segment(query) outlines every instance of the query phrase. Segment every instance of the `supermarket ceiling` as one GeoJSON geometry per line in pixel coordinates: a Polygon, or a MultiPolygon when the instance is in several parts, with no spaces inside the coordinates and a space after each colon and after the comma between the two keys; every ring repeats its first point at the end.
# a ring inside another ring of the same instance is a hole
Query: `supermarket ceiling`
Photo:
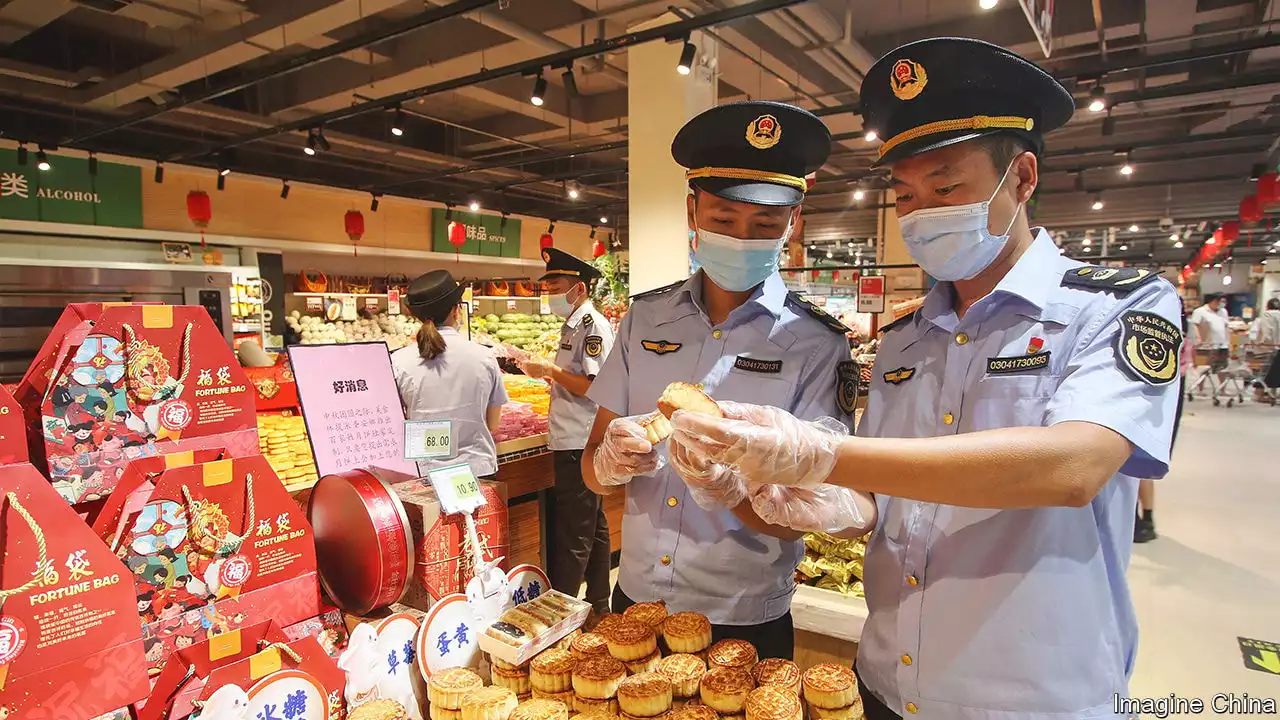
{"type": "MultiPolygon", "coordinates": [[[[1081,254],[1087,232],[1095,258],[1101,235],[1117,228],[1110,255],[1179,264],[1190,257],[1215,223],[1236,217],[1240,198],[1253,192],[1250,175],[1276,166],[1280,56],[1275,30],[1280,0],[1029,0],[1053,6],[1051,58],[1046,59],[1019,2],[965,0],[369,0],[0,0],[0,131],[10,139],[196,165],[461,204],[476,198],[489,208],[584,222],[626,222],[627,56],[623,40],[631,26],[662,16],[704,29],[719,43],[720,99],[763,98],[795,102],[823,113],[837,140],[807,204],[806,240],[840,261],[875,231],[882,184],[867,172],[874,153],[856,112],[858,87],[873,58],[903,42],[939,35],[965,35],[999,43],[1042,62],[1076,94],[1079,110],[1070,125],[1050,136],[1035,220],[1061,232],[1070,253],[1081,254]],[[531,69],[554,58],[543,106],[531,104],[531,69]],[[1109,109],[1091,113],[1090,97],[1098,86],[1105,88],[1109,109]],[[303,153],[309,143],[330,148],[313,156],[303,153]],[[573,84],[562,74],[572,60],[573,84]]],[[[1259,234],[1236,257],[1264,254],[1269,243],[1259,234]]]]}

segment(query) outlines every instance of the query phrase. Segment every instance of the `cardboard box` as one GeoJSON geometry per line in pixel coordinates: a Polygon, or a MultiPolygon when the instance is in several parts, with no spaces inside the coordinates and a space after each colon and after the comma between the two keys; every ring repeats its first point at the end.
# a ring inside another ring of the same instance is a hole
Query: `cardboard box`
{"type": "MultiPolygon", "coordinates": [[[[464,522],[460,515],[444,515],[433,490],[424,480],[396,483],[392,486],[405,507],[415,545],[415,572],[401,603],[425,612],[440,598],[449,594],[463,592],[473,573],[471,555],[464,522]]],[[[475,513],[477,534],[484,548],[483,557],[487,563],[508,554],[509,532],[505,484],[494,482],[482,482],[480,487],[487,503],[475,513]]]]}
{"type": "Polygon", "coordinates": [[[112,492],[128,460],[169,452],[219,446],[238,456],[258,452],[254,407],[255,392],[224,339],[203,307],[147,304],[84,304],[68,305],[19,385],[17,396],[26,420],[33,463],[45,473],[68,503],[96,501],[112,492]]]}

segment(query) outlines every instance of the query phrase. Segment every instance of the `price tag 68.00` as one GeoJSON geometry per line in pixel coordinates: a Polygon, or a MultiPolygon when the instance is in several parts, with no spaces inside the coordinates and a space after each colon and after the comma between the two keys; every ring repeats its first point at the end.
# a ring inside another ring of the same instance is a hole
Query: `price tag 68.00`
{"type": "Polygon", "coordinates": [[[453,453],[451,420],[438,420],[436,421],[406,421],[404,427],[405,437],[404,446],[405,460],[418,460],[453,457],[453,453]]]}
{"type": "Polygon", "coordinates": [[[483,506],[485,502],[479,483],[469,465],[466,463],[428,471],[427,476],[429,481],[434,489],[442,507],[446,513],[471,513],[483,506]]]}

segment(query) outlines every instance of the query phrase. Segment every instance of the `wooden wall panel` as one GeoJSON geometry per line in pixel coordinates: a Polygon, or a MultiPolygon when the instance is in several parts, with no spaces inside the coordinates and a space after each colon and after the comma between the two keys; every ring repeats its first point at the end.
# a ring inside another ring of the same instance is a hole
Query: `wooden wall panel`
{"type": "Polygon", "coordinates": [[[510,568],[520,564],[528,563],[543,568],[540,527],[541,522],[539,501],[533,500],[509,506],[508,514],[510,539],[509,556],[505,566],[510,568]]]}

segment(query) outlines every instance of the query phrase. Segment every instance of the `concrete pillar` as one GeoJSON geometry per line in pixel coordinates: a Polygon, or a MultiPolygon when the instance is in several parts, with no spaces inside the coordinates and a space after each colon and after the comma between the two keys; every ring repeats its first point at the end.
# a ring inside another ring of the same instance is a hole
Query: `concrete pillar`
{"type": "MultiPolygon", "coordinates": [[[[886,270],[886,312],[879,316],[879,327],[895,320],[892,308],[895,303],[919,297],[928,292],[929,284],[925,273],[917,267],[886,270]]],[[[888,265],[915,264],[903,240],[896,210],[892,206],[878,210],[878,230],[877,259],[879,263],[888,265]]],[[[882,204],[891,205],[895,199],[892,191],[885,191],[882,195],[882,204]]]]}
{"type": "MultiPolygon", "coordinates": [[[[670,284],[689,277],[689,239],[686,206],[687,185],[683,169],[671,159],[670,146],[677,132],[688,119],[717,103],[716,74],[716,45],[713,38],[696,32],[691,39],[700,51],[691,75],[680,75],[676,69],[683,46],[682,42],[666,43],[657,41],[632,47],[628,51],[628,131],[630,290],[634,294],[670,284]]],[[[634,31],[678,20],[670,13],[629,29],[634,31]]]]}

